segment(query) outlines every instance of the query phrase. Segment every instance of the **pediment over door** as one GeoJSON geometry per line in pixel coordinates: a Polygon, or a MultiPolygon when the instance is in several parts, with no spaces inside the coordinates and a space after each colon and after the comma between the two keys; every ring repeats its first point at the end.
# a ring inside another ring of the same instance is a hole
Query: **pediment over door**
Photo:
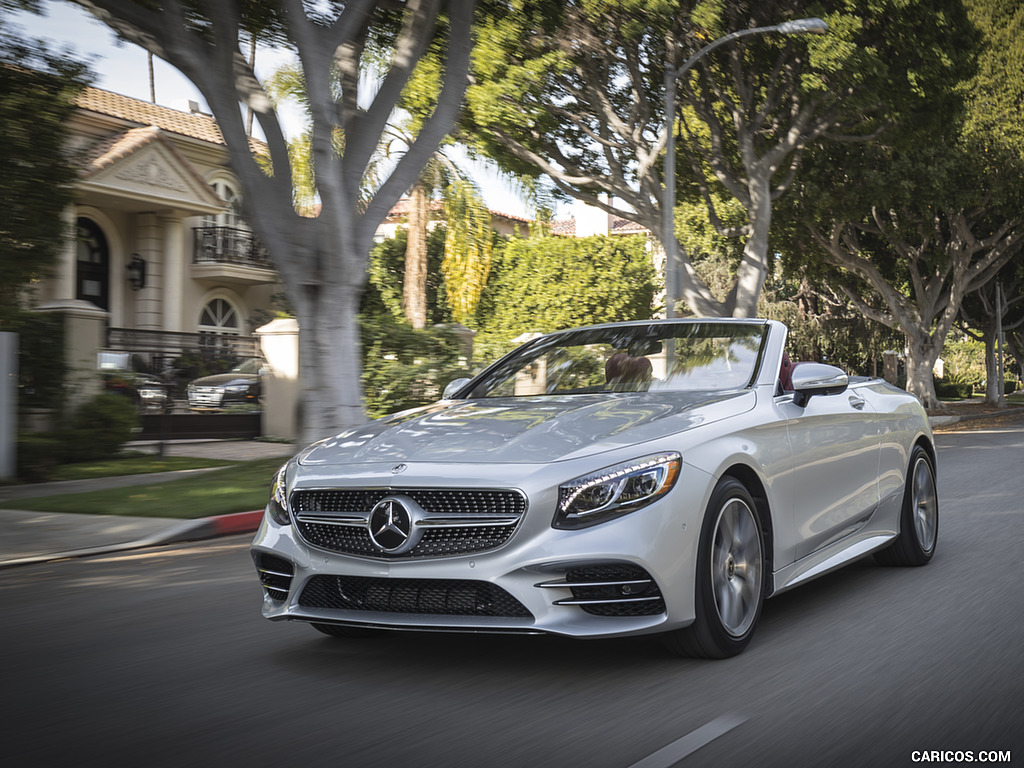
{"type": "Polygon", "coordinates": [[[110,138],[93,148],[77,187],[83,193],[96,195],[117,202],[118,206],[127,210],[175,209],[189,215],[214,214],[224,209],[225,204],[194,167],[156,127],[134,129],[110,138]]]}

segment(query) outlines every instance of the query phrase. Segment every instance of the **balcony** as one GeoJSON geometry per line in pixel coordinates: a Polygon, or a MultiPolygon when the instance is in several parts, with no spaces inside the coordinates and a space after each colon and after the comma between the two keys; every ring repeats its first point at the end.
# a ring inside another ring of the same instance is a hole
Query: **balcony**
{"type": "Polygon", "coordinates": [[[245,285],[277,283],[278,278],[266,250],[250,231],[238,228],[219,226],[194,227],[194,248],[192,277],[245,285]]]}

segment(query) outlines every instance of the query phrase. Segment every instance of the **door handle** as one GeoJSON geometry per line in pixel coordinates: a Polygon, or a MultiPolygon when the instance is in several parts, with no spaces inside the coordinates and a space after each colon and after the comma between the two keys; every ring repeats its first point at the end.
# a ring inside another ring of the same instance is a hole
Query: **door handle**
{"type": "Polygon", "coordinates": [[[861,410],[865,407],[866,401],[860,397],[854,396],[850,396],[848,399],[851,406],[857,410],[861,410]]]}

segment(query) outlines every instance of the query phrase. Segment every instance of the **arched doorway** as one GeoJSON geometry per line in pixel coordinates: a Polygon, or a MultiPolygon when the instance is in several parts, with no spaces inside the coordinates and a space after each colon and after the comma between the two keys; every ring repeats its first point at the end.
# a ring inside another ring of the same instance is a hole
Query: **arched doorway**
{"type": "Polygon", "coordinates": [[[99,226],[91,219],[80,217],[77,222],[76,298],[87,301],[104,310],[109,310],[109,266],[110,256],[107,240],[99,226]]]}

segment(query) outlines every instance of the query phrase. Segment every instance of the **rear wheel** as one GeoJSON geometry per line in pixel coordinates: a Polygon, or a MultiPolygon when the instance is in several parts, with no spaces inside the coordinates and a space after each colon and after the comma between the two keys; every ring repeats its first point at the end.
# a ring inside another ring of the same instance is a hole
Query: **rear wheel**
{"type": "Polygon", "coordinates": [[[761,612],[764,592],[764,546],[763,535],[755,503],[744,485],[734,478],[727,477],[721,480],[712,494],[702,528],[697,559],[695,606],[696,618],[692,625],[664,636],[668,649],[682,655],[704,658],[725,658],[737,655],[749,644],[761,612]]]}
{"type": "Polygon", "coordinates": [[[876,559],[884,565],[899,566],[919,566],[927,564],[932,558],[937,541],[938,521],[938,500],[933,462],[927,452],[918,444],[911,455],[900,519],[900,532],[893,544],[876,554],[876,559]]]}

